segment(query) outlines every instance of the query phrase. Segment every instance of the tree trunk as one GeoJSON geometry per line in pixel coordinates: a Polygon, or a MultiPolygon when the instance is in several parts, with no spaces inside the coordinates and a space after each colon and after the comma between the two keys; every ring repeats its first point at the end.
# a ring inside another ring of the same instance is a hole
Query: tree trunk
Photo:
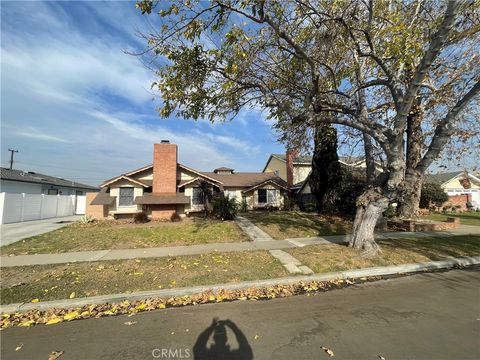
{"type": "Polygon", "coordinates": [[[416,99],[407,118],[407,132],[406,167],[404,189],[399,202],[398,213],[399,217],[404,218],[415,218],[418,214],[419,205],[423,180],[423,173],[417,170],[417,166],[421,158],[422,147],[423,143],[423,134],[421,126],[423,118],[423,112],[420,99],[416,99]]]}
{"type": "Polygon", "coordinates": [[[389,200],[381,188],[369,188],[360,196],[357,202],[357,210],[353,225],[352,234],[349,242],[349,246],[362,251],[364,257],[374,257],[380,249],[374,239],[374,232],[377,221],[382,215],[384,211],[388,208],[389,200]]]}
{"type": "Polygon", "coordinates": [[[367,185],[372,185],[376,178],[375,160],[374,155],[374,147],[370,135],[363,133],[364,149],[365,153],[366,169],[366,179],[367,185]]]}
{"type": "Polygon", "coordinates": [[[309,183],[311,190],[316,200],[317,212],[326,211],[333,201],[333,194],[336,187],[341,181],[341,168],[338,160],[337,147],[337,134],[336,130],[333,126],[326,124],[319,124],[315,130],[314,147],[314,152],[312,162],[312,171],[310,177],[309,183]]]}

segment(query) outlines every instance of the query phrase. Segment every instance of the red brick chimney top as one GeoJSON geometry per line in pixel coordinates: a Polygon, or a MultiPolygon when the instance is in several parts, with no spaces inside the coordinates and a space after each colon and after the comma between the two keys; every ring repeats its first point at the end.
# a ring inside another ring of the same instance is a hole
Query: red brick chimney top
{"type": "Polygon", "coordinates": [[[167,194],[172,194],[176,193],[177,179],[177,144],[171,144],[166,140],[162,140],[160,144],[154,144],[153,165],[153,182],[152,189],[154,193],[167,194]]]}

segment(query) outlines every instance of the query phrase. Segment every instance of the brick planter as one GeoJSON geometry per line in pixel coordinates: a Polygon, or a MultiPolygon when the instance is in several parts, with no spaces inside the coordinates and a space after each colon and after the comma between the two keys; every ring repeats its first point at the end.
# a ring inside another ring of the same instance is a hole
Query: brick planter
{"type": "Polygon", "coordinates": [[[439,222],[429,221],[407,220],[391,220],[387,222],[389,227],[400,231],[413,232],[420,232],[437,231],[450,230],[459,228],[460,224],[460,218],[449,217],[446,221],[439,222]]]}

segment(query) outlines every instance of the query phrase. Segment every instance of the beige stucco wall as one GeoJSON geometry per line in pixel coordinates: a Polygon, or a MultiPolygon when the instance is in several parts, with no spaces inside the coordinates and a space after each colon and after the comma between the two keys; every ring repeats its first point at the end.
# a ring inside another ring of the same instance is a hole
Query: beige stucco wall
{"type": "MultiPolygon", "coordinates": [[[[463,189],[463,187],[460,182],[458,178],[451,180],[445,184],[442,185],[442,188],[447,189],[463,189]]],[[[471,179],[470,181],[471,183],[471,189],[480,189],[480,184],[476,183],[471,179]]]]}
{"type": "Polygon", "coordinates": [[[278,176],[284,180],[286,181],[287,180],[286,167],[286,162],[285,162],[274,157],[272,157],[266,166],[264,172],[274,172],[278,170],[278,176]]]}
{"type": "Polygon", "coordinates": [[[115,183],[110,186],[110,196],[116,196],[116,201],[108,208],[109,215],[113,215],[115,213],[131,213],[135,211],[142,211],[142,205],[122,206],[118,206],[119,198],[119,187],[134,187],[134,197],[141,196],[143,195],[143,187],[139,185],[129,182],[125,180],[122,180],[115,183]]]}
{"type": "Polygon", "coordinates": [[[260,206],[259,205],[257,201],[258,199],[258,189],[275,190],[277,191],[277,199],[276,203],[270,204],[268,205],[278,206],[276,207],[282,208],[284,203],[284,196],[280,187],[278,187],[272,184],[267,184],[263,186],[244,194],[246,197],[247,204],[249,209],[253,209],[258,207],[264,206],[263,204],[260,206]]]}
{"type": "Polygon", "coordinates": [[[295,184],[302,181],[306,179],[311,170],[311,165],[294,165],[293,172],[293,183],[295,184]]]}

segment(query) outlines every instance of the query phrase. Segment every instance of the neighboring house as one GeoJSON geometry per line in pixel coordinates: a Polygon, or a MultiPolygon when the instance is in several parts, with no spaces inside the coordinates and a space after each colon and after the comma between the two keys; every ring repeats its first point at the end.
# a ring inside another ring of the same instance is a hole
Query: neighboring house
{"type": "MultiPolygon", "coordinates": [[[[308,184],[308,179],[310,175],[312,167],[312,156],[299,156],[297,151],[287,150],[286,154],[271,154],[262,172],[273,172],[286,181],[289,189],[296,193],[311,194],[310,188],[308,184]]],[[[362,169],[366,169],[366,162],[364,157],[340,156],[339,159],[340,164],[353,170],[362,169]]],[[[379,172],[383,171],[380,163],[376,163],[376,170],[379,172]]]]}
{"type": "Polygon", "coordinates": [[[199,186],[199,182],[206,181],[214,193],[222,192],[231,198],[235,198],[239,203],[245,199],[249,209],[263,208],[269,206],[281,207],[284,201],[284,197],[288,191],[284,180],[272,173],[236,172],[232,169],[223,167],[218,168],[211,172],[198,171],[177,162],[177,145],[162,140],[162,144],[154,144],[153,164],[126,173],[105,181],[101,186],[101,191],[90,202],[87,197],[87,214],[97,217],[130,217],[137,213],[144,212],[153,218],[169,218],[175,213],[181,215],[204,210],[202,192],[199,186]]]}
{"type": "Polygon", "coordinates": [[[100,190],[96,187],[79,183],[61,178],[46,175],[30,171],[24,171],[0,167],[0,192],[11,193],[41,194],[50,195],[85,195],[86,192],[93,192],[100,190]]]}
{"type": "Polygon", "coordinates": [[[450,172],[434,174],[426,174],[424,182],[438,183],[449,196],[451,200],[458,199],[460,200],[458,201],[467,202],[458,197],[461,195],[467,195],[462,198],[468,198],[474,207],[479,208],[480,206],[480,178],[466,171],[456,171],[454,172],[450,172]]]}

